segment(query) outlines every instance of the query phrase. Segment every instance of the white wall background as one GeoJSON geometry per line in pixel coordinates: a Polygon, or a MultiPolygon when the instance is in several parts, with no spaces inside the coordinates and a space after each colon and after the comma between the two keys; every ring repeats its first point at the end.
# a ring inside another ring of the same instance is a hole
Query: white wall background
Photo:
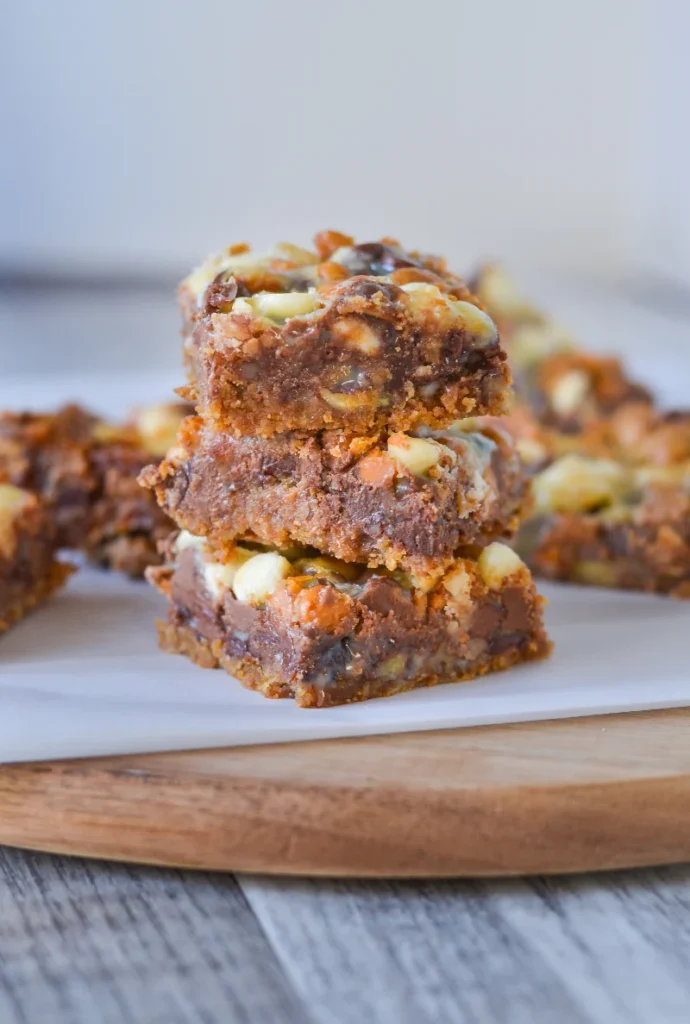
{"type": "Polygon", "coordinates": [[[177,272],[204,253],[235,238],[265,243],[276,237],[306,241],[319,227],[333,226],[365,236],[391,233],[412,244],[447,252],[460,264],[495,253],[514,263],[609,276],[645,260],[649,175],[641,164],[658,111],[649,99],[665,44],[658,27],[662,8],[672,29],[685,0],[502,0],[464,0],[236,3],[219,0],[15,0],[6,13],[3,34],[3,134],[0,265],[72,272],[153,268],[177,272]]]}

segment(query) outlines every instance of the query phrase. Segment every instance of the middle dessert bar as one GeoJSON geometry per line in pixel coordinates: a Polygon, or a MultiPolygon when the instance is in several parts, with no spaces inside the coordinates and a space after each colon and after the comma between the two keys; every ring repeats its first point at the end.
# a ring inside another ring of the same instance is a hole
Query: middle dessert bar
{"type": "Polygon", "coordinates": [[[155,491],[161,508],[182,528],[204,537],[221,553],[240,540],[253,540],[280,548],[307,545],[346,561],[404,569],[420,578],[444,572],[462,545],[485,543],[513,534],[530,498],[527,477],[511,438],[495,424],[464,421],[442,431],[421,430],[414,435],[398,433],[383,439],[356,437],[328,431],[313,435],[284,434],[271,438],[233,436],[209,430],[200,417],[189,417],[182,425],[177,442],[160,466],[147,469],[141,480],[155,491]]]}

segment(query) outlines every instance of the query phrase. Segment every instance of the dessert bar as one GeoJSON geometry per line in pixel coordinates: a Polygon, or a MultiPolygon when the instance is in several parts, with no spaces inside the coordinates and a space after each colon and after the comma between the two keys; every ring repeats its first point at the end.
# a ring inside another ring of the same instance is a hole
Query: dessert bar
{"type": "Polygon", "coordinates": [[[419,257],[384,242],[341,246],[332,252],[322,237],[320,253],[291,259],[228,250],[197,270],[180,288],[186,335],[185,351],[192,382],[184,395],[196,401],[206,420],[217,429],[231,433],[270,436],[278,432],[336,429],[358,434],[409,430],[421,425],[443,428],[459,417],[504,412],[510,379],[496,326],[460,281],[433,257],[419,257]]]}
{"type": "Polygon", "coordinates": [[[516,540],[516,547],[535,573],[547,578],[618,588],[630,588],[667,594],[680,598],[690,598],[690,467],[642,467],[634,469],[622,463],[573,454],[563,456],[537,474],[533,482],[536,506],[535,516],[523,526],[516,540]]]}
{"type": "Polygon", "coordinates": [[[310,435],[287,433],[268,438],[240,437],[209,431],[198,416],[183,422],[176,443],[160,466],[149,467],[140,480],[154,489],[161,508],[182,528],[206,538],[219,551],[247,539],[282,548],[302,543],[349,562],[404,569],[421,578],[445,571],[461,545],[485,543],[512,534],[528,504],[529,485],[526,473],[509,435],[495,422],[461,421],[443,431],[422,430],[412,434],[397,433],[381,439],[326,432],[310,435]]]}
{"type": "Polygon", "coordinates": [[[143,409],[125,425],[111,425],[77,406],[66,406],[54,414],[6,413],[0,415],[0,479],[37,493],[51,510],[60,547],[84,550],[94,562],[135,576],[141,575],[146,566],[160,561],[156,546],[170,531],[170,523],[149,494],[137,485],[137,475],[154,455],[163,455],[173,440],[183,417],[191,408],[179,403],[143,409]]]}
{"type": "Polygon", "coordinates": [[[477,557],[460,558],[428,591],[417,588],[405,573],[374,570],[312,554],[288,558],[278,552],[240,545],[221,563],[201,539],[183,531],[171,545],[168,565],[149,569],[146,575],[169,598],[169,618],[159,624],[159,640],[165,650],[183,654],[204,667],[221,667],[267,697],[293,697],[301,707],[322,707],[389,695],[415,687],[466,679],[547,654],[550,648],[542,623],[542,599],[537,595],[529,571],[515,553],[498,541],[488,545],[477,557]]]}
{"type": "Polygon", "coordinates": [[[0,484],[0,633],[4,632],[45,600],[64,583],[72,571],[72,567],[56,560],[57,540],[51,517],[51,511],[33,494],[9,484],[0,484]]]}

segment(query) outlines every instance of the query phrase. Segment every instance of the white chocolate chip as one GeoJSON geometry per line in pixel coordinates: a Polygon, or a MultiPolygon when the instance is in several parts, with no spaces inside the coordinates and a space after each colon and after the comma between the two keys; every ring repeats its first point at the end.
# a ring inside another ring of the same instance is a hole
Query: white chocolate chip
{"type": "Polygon", "coordinates": [[[184,285],[192,291],[196,297],[198,305],[200,304],[207,287],[220,272],[234,273],[257,271],[270,262],[271,256],[249,252],[233,255],[229,255],[226,249],[206,259],[204,263],[193,271],[185,280],[184,285]]]}
{"type": "Polygon", "coordinates": [[[576,454],[569,454],[560,458],[533,478],[533,490],[537,511],[581,512],[612,504],[623,499],[633,488],[634,480],[630,471],[619,463],[603,459],[589,459],[576,454]]]}
{"type": "Polygon", "coordinates": [[[493,542],[483,550],[478,560],[477,564],[481,577],[490,589],[500,589],[503,585],[505,580],[526,568],[525,564],[517,554],[506,545],[499,542],[493,542]]]}
{"type": "Polygon", "coordinates": [[[281,322],[293,317],[308,315],[318,309],[321,304],[319,297],[313,292],[270,293],[266,292],[257,294],[247,301],[258,315],[276,321],[281,322]]]}
{"type": "Polygon", "coordinates": [[[232,305],[231,312],[234,314],[246,315],[253,316],[255,312],[254,306],[248,298],[242,297],[235,299],[232,305]]]}
{"type": "Polygon", "coordinates": [[[469,600],[471,589],[471,578],[464,565],[460,563],[447,574],[443,580],[443,585],[457,602],[463,603],[469,600]]]}
{"type": "Polygon", "coordinates": [[[489,315],[472,303],[464,301],[456,301],[451,304],[457,318],[461,323],[463,328],[484,344],[489,344],[497,341],[498,333],[496,325],[489,315]]]}
{"type": "Polygon", "coordinates": [[[32,502],[32,495],[27,491],[10,484],[0,484],[0,511],[5,512],[15,512],[32,502]]]}
{"type": "Polygon", "coordinates": [[[196,295],[197,304],[200,304],[207,287],[220,272],[232,274],[252,274],[269,267],[276,258],[287,260],[301,267],[315,264],[319,262],[317,255],[290,243],[278,243],[273,251],[261,254],[249,251],[233,254],[226,249],[210,257],[187,277],[183,284],[196,295]]]}
{"type": "Polygon", "coordinates": [[[508,275],[502,267],[497,265],[491,265],[483,268],[480,273],[477,293],[493,314],[498,317],[514,321],[540,319],[540,314],[524,297],[519,290],[515,282],[508,275]]]}
{"type": "Polygon", "coordinates": [[[403,433],[398,433],[391,436],[388,441],[387,448],[388,453],[406,468],[415,476],[423,476],[434,466],[438,463],[443,453],[450,450],[435,441],[411,436],[403,433]]]}
{"type": "Polygon", "coordinates": [[[16,538],[16,529],[22,510],[36,501],[33,495],[26,491],[9,484],[1,484],[0,489],[0,554],[11,558],[16,538]]]}
{"type": "Polygon", "coordinates": [[[548,453],[546,447],[540,442],[530,438],[518,438],[515,443],[516,449],[522,461],[529,465],[541,462],[546,458],[548,453]]]}
{"type": "Polygon", "coordinates": [[[566,417],[575,413],[590,392],[590,377],[585,371],[575,369],[565,374],[557,381],[550,394],[550,403],[555,413],[560,416],[566,417]]]}
{"type": "Polygon", "coordinates": [[[538,363],[550,355],[560,352],[568,351],[573,345],[573,338],[564,328],[552,321],[541,323],[527,324],[520,326],[510,335],[507,345],[510,358],[514,365],[528,367],[538,363]]]}
{"type": "Polygon", "coordinates": [[[206,542],[204,538],[192,534],[186,530],[181,530],[174,542],[173,549],[176,554],[190,548],[199,550],[204,548],[206,542]]]}
{"type": "Polygon", "coordinates": [[[415,281],[401,285],[402,290],[409,294],[434,299],[443,298],[443,294],[436,285],[426,282],[415,281]]]}
{"type": "Polygon", "coordinates": [[[283,580],[291,574],[292,570],[291,564],[287,559],[275,552],[265,552],[252,557],[238,569],[233,582],[233,589],[236,599],[242,602],[252,604],[259,604],[279,588],[283,580]]]}
{"type": "Polygon", "coordinates": [[[301,247],[288,242],[280,242],[275,245],[274,251],[271,255],[290,262],[301,267],[319,264],[320,260],[317,254],[301,247]]]}
{"type": "Polygon", "coordinates": [[[168,404],[146,407],[137,416],[136,425],[144,446],[152,455],[163,456],[173,446],[183,415],[180,409],[168,404]]]}
{"type": "Polygon", "coordinates": [[[374,355],[381,348],[381,341],[377,333],[364,321],[356,317],[344,317],[333,325],[332,331],[338,340],[348,346],[356,349],[367,355],[374,355]]]}

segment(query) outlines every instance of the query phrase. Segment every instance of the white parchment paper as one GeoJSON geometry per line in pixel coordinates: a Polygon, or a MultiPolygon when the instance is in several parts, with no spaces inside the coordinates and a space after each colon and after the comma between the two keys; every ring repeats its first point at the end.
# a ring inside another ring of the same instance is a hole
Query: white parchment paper
{"type": "Polygon", "coordinates": [[[88,568],[74,576],[66,590],[4,637],[0,646],[0,762],[301,740],[432,729],[690,705],[690,681],[687,650],[690,637],[690,604],[646,596],[555,586],[543,588],[551,600],[546,617],[557,649],[550,661],[521,667],[472,683],[450,684],[359,704],[330,709],[298,709],[288,700],[271,701],[247,690],[220,671],[202,670],[181,657],[162,654],[156,647],[154,619],[164,613],[164,601],[144,583],[135,583],[88,568]]]}
{"type": "MultiPolygon", "coordinates": [[[[185,659],[163,654],[157,649],[154,620],[165,613],[164,601],[149,586],[87,568],[72,577],[66,590],[0,640],[0,762],[302,740],[578,716],[690,705],[690,602],[676,602],[659,597],[562,586],[541,588],[550,599],[546,620],[557,650],[549,661],[519,667],[474,683],[452,684],[334,709],[298,709],[289,701],[271,701],[244,689],[222,672],[199,669],[185,659]]],[[[166,399],[177,380],[163,381],[159,375],[5,379],[0,382],[0,407],[48,408],[71,397],[110,414],[120,416],[128,405],[166,399]]]]}

